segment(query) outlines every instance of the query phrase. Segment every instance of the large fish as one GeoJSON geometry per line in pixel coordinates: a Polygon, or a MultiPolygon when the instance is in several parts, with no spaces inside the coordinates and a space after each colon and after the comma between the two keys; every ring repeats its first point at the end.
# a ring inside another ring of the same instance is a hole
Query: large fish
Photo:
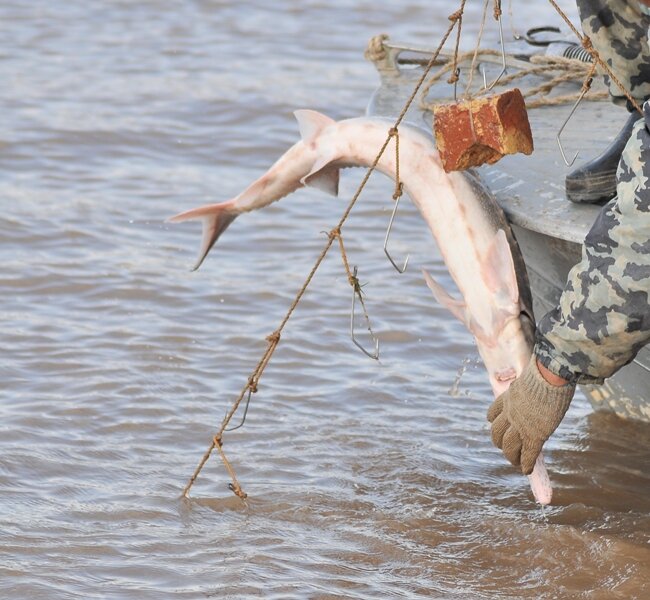
{"type": "MultiPolygon", "coordinates": [[[[474,336],[495,396],[500,395],[521,372],[530,359],[533,347],[534,325],[531,296],[522,257],[501,209],[475,176],[464,172],[445,173],[431,136],[419,128],[403,123],[399,128],[400,178],[407,193],[426,221],[438,245],[446,266],[460,293],[461,298],[453,298],[425,271],[425,278],[436,299],[462,321],[474,336]]],[[[203,236],[198,260],[194,267],[198,268],[220,235],[239,214],[264,207],[305,185],[311,185],[337,195],[340,168],[352,166],[371,166],[393,123],[383,118],[355,118],[337,122],[315,111],[301,110],[296,112],[302,139],[289,149],[266,173],[232,200],[189,210],[171,218],[172,223],[200,218],[203,222],[203,236]]],[[[529,480],[537,501],[547,505],[551,499],[551,488],[541,453],[529,480]]],[[[395,179],[395,152],[385,151],[376,169],[395,179]]]]}

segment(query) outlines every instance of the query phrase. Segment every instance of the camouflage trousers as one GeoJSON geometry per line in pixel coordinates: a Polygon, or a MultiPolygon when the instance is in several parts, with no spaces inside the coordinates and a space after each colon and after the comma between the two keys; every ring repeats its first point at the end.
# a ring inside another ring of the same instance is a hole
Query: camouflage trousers
{"type": "MultiPolygon", "coordinates": [[[[637,0],[577,0],[583,32],[591,39],[594,47],[623,85],[640,104],[650,97],[650,49],[648,41],[648,29],[650,25],[650,19],[643,5],[637,0]]],[[[627,102],[625,95],[618,85],[605,77],[613,102],[623,104],[627,102]]]]}
{"type": "Polygon", "coordinates": [[[535,351],[538,358],[548,369],[566,379],[580,383],[598,383],[632,360],[640,349],[650,341],[650,100],[644,104],[644,117],[637,122],[622,155],[617,172],[617,196],[605,205],[585,239],[582,249],[582,259],[570,272],[558,306],[542,318],[538,325],[535,351]]]}

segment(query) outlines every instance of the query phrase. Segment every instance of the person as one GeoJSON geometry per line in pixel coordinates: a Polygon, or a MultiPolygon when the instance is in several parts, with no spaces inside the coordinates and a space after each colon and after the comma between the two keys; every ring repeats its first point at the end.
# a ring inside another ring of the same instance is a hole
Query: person
{"type": "MultiPolygon", "coordinates": [[[[614,144],[622,148],[609,148],[605,159],[583,168],[583,173],[603,175],[603,162],[609,167],[615,154],[614,191],[616,195],[604,206],[584,241],[581,261],[570,271],[558,305],[541,319],[537,326],[533,356],[519,377],[490,406],[488,412],[493,443],[502,450],[506,458],[525,474],[530,474],[544,443],[560,424],[569,406],[578,383],[598,384],[631,361],[650,340],[650,103],[650,56],[647,32],[650,25],[650,0],[578,0],[583,30],[592,39],[593,45],[638,102],[643,103],[643,115],[634,112],[614,144]]],[[[602,201],[603,186],[595,185],[582,190],[589,201],[602,201]]],[[[623,102],[626,98],[613,82],[607,81],[614,102],[623,102]]]]}

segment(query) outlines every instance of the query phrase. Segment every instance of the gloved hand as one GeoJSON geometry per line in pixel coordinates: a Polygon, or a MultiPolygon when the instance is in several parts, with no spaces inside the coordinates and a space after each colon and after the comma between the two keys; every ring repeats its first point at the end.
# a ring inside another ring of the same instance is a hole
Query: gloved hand
{"type": "Polygon", "coordinates": [[[493,443],[502,450],[506,458],[515,466],[520,467],[524,474],[530,474],[543,445],[561,422],[568,408],[575,391],[575,385],[570,383],[560,386],[552,385],[543,378],[536,364],[536,358],[534,354],[528,364],[517,379],[513,381],[508,390],[499,396],[488,409],[487,418],[492,423],[491,432],[493,443]]]}

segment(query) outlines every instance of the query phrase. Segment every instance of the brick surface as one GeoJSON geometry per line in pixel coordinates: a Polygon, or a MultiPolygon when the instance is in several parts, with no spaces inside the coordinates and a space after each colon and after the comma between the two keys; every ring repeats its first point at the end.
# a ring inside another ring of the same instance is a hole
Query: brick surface
{"type": "Polygon", "coordinates": [[[434,132],[437,146],[445,171],[463,170],[486,163],[493,164],[507,154],[522,153],[529,155],[533,150],[533,140],[524,100],[519,90],[515,88],[498,95],[445,105],[439,105],[434,108],[434,132]]]}

